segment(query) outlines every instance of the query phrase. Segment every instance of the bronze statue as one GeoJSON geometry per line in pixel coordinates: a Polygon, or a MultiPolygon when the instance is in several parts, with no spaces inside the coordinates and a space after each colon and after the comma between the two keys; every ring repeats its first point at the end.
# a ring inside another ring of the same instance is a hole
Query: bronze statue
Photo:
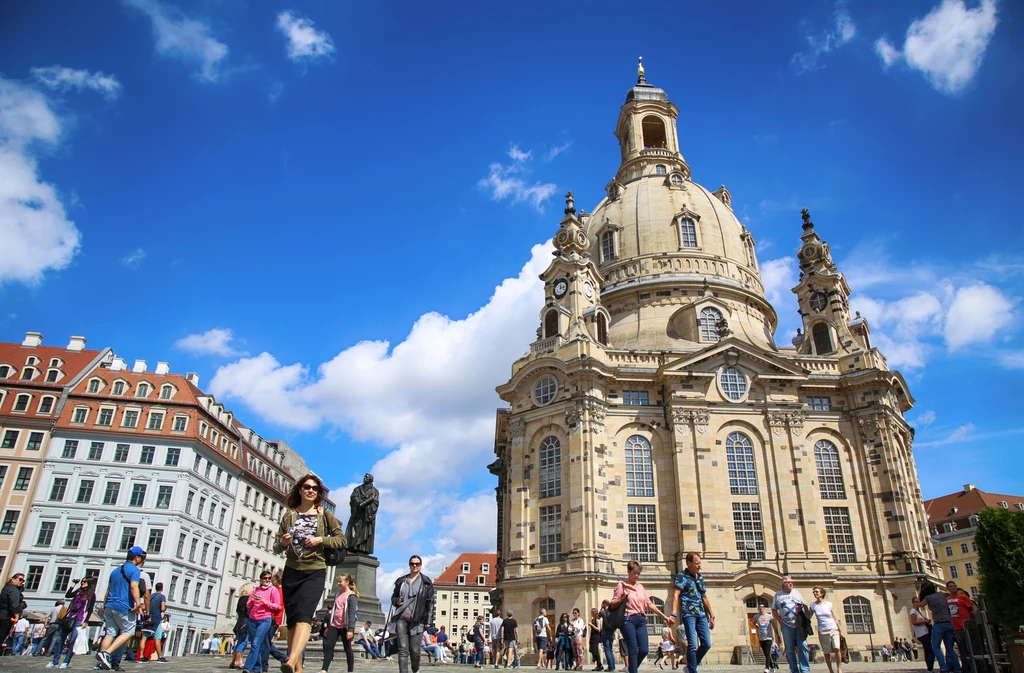
{"type": "Polygon", "coordinates": [[[351,494],[350,501],[351,514],[346,531],[349,552],[372,555],[374,546],[376,515],[379,505],[379,491],[373,485],[373,474],[367,473],[364,477],[363,484],[355,488],[351,494]]]}

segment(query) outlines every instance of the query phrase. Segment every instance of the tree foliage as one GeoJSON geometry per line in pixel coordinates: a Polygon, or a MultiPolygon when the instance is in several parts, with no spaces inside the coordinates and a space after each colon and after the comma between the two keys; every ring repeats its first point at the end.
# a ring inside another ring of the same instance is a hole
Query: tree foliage
{"type": "Polygon", "coordinates": [[[978,546],[981,575],[981,589],[985,596],[992,619],[1014,632],[1024,624],[1024,511],[1015,511],[999,508],[985,508],[980,513],[976,541],[978,546]]]}

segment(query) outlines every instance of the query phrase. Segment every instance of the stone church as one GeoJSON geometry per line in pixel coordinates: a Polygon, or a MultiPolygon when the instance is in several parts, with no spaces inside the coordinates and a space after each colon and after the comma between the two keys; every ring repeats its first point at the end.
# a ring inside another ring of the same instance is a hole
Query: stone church
{"type": "MultiPolygon", "coordinates": [[[[794,292],[804,326],[790,344],[776,344],[777,311],[766,299],[752,235],[735,217],[726,187],[711,191],[691,180],[691,170],[680,151],[676,122],[679,111],[663,90],[647,83],[641,67],[637,85],[628,91],[616,125],[621,163],[594,212],[577,211],[570,192],[549,268],[541,275],[545,289],[537,339],[512,366],[512,377],[496,390],[509,407],[497,410],[494,473],[498,478],[498,586],[501,605],[527,620],[542,608],[559,613],[578,607],[586,614],[611,594],[631,558],[644,562],[642,581],[656,601],[671,601],[673,575],[685,567],[685,552],[698,550],[717,620],[709,662],[729,662],[741,646],[758,644],[748,622],[759,601],[769,601],[787,573],[809,601],[813,584],[826,587],[853,652],[911,633],[908,612],[918,579],[936,574],[911,444],[914,432],[903,418],[914,402],[904,379],[872,344],[868,321],[849,311],[850,288],[806,210],[797,255],[801,274],[794,292]]],[[[652,634],[663,626],[652,619],[652,634]]]]}

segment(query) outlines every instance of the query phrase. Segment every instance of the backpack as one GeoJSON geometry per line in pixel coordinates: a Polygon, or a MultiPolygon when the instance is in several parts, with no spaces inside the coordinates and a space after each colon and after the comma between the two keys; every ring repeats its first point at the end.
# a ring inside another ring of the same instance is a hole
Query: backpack
{"type": "Polygon", "coordinates": [[[544,624],[545,617],[539,616],[534,620],[534,633],[536,637],[546,637],[547,633],[544,624]]]}

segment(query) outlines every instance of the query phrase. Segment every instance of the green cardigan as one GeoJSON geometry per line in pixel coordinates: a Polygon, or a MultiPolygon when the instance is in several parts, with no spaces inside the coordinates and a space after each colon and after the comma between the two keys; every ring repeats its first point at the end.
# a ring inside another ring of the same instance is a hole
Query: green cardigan
{"type": "Polygon", "coordinates": [[[286,552],[286,567],[304,571],[311,570],[326,569],[323,553],[323,548],[346,548],[346,540],[340,523],[331,511],[321,508],[317,522],[316,537],[323,537],[323,544],[311,553],[307,553],[301,558],[295,554],[292,545],[283,546],[281,540],[288,530],[294,526],[297,516],[296,510],[288,510],[282,518],[274,545],[275,553],[286,552]]]}

